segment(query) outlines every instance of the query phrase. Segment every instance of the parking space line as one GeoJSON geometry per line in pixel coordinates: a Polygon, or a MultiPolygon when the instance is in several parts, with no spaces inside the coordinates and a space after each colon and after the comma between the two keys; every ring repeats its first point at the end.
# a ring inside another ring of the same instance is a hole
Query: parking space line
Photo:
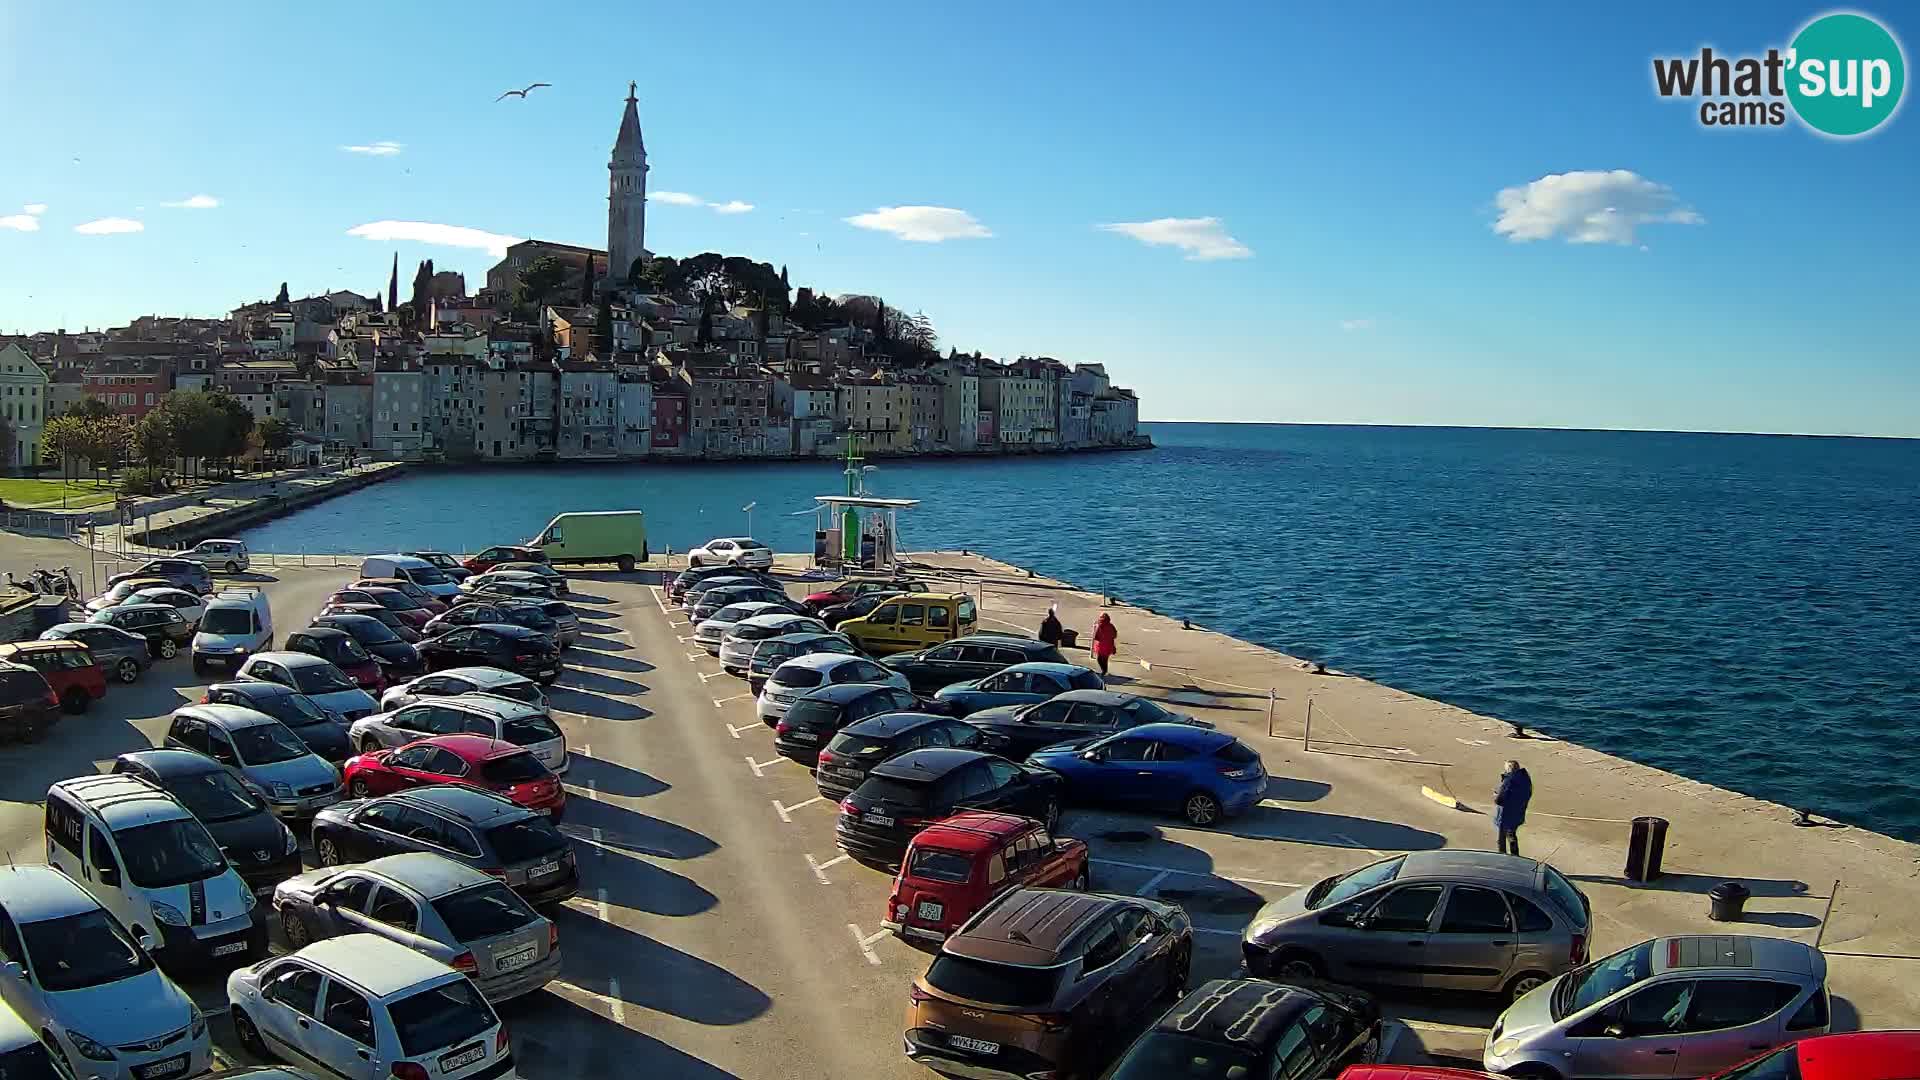
{"type": "Polygon", "coordinates": [[[722,707],[727,703],[745,698],[750,698],[754,696],[749,693],[743,692],[724,698],[712,700],[716,708],[722,707]]]}
{"type": "Polygon", "coordinates": [[[608,896],[606,888],[599,888],[596,893],[597,913],[599,919],[604,922],[609,921],[608,912],[608,896]]]}
{"type": "Polygon", "coordinates": [[[740,732],[750,730],[765,730],[765,724],[757,723],[738,727],[730,724],[725,724],[731,736],[736,739],[740,738],[740,732]]]}
{"type": "Polygon", "coordinates": [[[1406,1029],[1403,1023],[1396,1021],[1387,1021],[1381,1025],[1385,1030],[1376,1059],[1382,1062],[1389,1062],[1393,1060],[1392,1055],[1401,1032],[1406,1029]]]}
{"type": "Polygon", "coordinates": [[[701,659],[705,658],[706,654],[703,652],[690,652],[686,654],[686,659],[691,662],[696,662],[701,659]]]}
{"type": "Polygon", "coordinates": [[[591,758],[592,756],[592,749],[591,744],[581,744],[580,752],[583,756],[591,758]]]}
{"type": "Polygon", "coordinates": [[[1360,844],[1358,841],[1344,834],[1338,833],[1328,834],[1334,839],[1342,841],[1351,847],[1369,852],[1377,858],[1386,858],[1386,853],[1360,844]]]}
{"type": "Polygon", "coordinates": [[[825,872],[828,868],[850,859],[849,855],[844,853],[823,863],[816,861],[812,854],[808,853],[804,856],[813,873],[822,885],[827,885],[831,883],[825,872]]]}
{"type": "Polygon", "coordinates": [[[754,773],[756,777],[764,777],[764,768],[788,762],[789,758],[777,757],[767,762],[758,762],[748,755],[745,759],[754,773]]]}
{"type": "Polygon", "coordinates": [[[649,586],[649,591],[653,594],[657,604],[664,615],[670,616],[664,601],[664,594],[662,589],[658,586],[649,586]]]}
{"type": "Polygon", "coordinates": [[[617,977],[610,977],[608,982],[609,992],[608,999],[611,1007],[612,1018],[616,1024],[624,1024],[625,1017],[623,1000],[621,996],[619,981],[617,977]]]}
{"type": "Polygon", "coordinates": [[[863,936],[857,924],[848,923],[848,928],[857,946],[870,964],[874,966],[881,966],[881,960],[871,948],[872,944],[887,936],[888,932],[884,930],[868,936],[863,936]]]}
{"type": "Polygon", "coordinates": [[[722,672],[698,673],[703,682],[720,677],[726,674],[723,670],[722,672]]]}
{"type": "Polygon", "coordinates": [[[791,812],[824,800],[824,796],[817,795],[792,806],[785,806],[777,800],[771,800],[782,822],[791,823],[791,812]]]}
{"type": "Polygon", "coordinates": [[[1200,934],[1228,935],[1238,937],[1243,936],[1243,930],[1237,929],[1218,928],[1194,926],[1190,928],[1193,933],[1200,934]]]}
{"type": "Polygon", "coordinates": [[[1162,870],[1150,878],[1137,890],[1136,894],[1143,897],[1152,895],[1156,886],[1175,871],[1169,870],[1162,870]]]}
{"type": "Polygon", "coordinates": [[[1168,873],[1196,877],[1215,877],[1243,884],[1264,885],[1279,888],[1299,888],[1301,883],[1265,880],[1206,871],[1185,870],[1154,865],[1102,858],[1092,858],[1091,862],[1098,865],[1116,866],[1131,869],[1152,872],[1163,876],[1168,873]]]}
{"type": "Polygon", "coordinates": [[[1478,1027],[1450,1024],[1438,1022],[1400,1018],[1396,1018],[1395,1022],[1408,1028],[1436,1033],[1484,1038],[1489,1029],[1485,1027],[1478,1027]]]}

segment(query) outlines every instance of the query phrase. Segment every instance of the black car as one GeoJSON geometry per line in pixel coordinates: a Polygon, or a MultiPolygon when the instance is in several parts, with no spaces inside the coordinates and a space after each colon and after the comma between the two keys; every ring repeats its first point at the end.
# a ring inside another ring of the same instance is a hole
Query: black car
{"type": "Polygon", "coordinates": [[[193,624],[187,621],[179,610],[167,605],[144,603],[131,603],[108,608],[93,614],[88,621],[112,626],[147,639],[150,654],[155,658],[170,659],[191,642],[195,632],[193,624]]]}
{"type": "Polygon", "coordinates": [[[1329,985],[1298,985],[1247,978],[1213,980],[1191,991],[1132,1043],[1104,1075],[1102,1080],[1156,1080],[1175,1076],[1330,1077],[1347,1065],[1375,1062],[1381,1047],[1381,1017],[1377,1003],[1368,994],[1329,985]]]}
{"type": "Polygon", "coordinates": [[[439,785],[373,799],[344,802],[324,809],[315,817],[312,836],[317,860],[323,866],[362,862],[388,855],[412,852],[432,852],[496,877],[533,904],[557,904],[573,896],[579,889],[579,876],[572,844],[544,815],[491,792],[464,785],[439,785]]]}
{"type": "Polygon", "coordinates": [[[680,599],[681,606],[690,610],[696,607],[708,592],[721,588],[756,587],[784,591],[784,587],[777,582],[770,582],[749,571],[735,571],[731,573],[712,576],[697,582],[685,590],[680,599]]]}
{"type": "Polygon", "coordinates": [[[212,684],[201,698],[202,703],[235,705],[256,710],[280,721],[317,755],[337,766],[351,756],[346,722],[294,689],[277,683],[250,680],[212,684]]]}
{"type": "Polygon", "coordinates": [[[842,802],[836,826],[836,840],[840,849],[863,863],[885,867],[897,866],[911,840],[926,826],[963,809],[1003,811],[1040,819],[1051,831],[1058,821],[1062,782],[1057,774],[1036,767],[1021,765],[989,753],[955,748],[925,748],[914,750],[873,767],[859,787],[842,802]]]}
{"type": "Polygon", "coordinates": [[[343,630],[328,627],[310,626],[288,634],[282,647],[283,651],[304,653],[325,659],[344,672],[350,673],[367,665],[374,659],[353,635],[343,630]]]}
{"type": "Polygon", "coordinates": [[[885,657],[879,662],[904,674],[916,692],[931,694],[953,683],[987,677],[1013,664],[1029,662],[1069,663],[1056,645],[1030,638],[989,632],[978,632],[920,650],[885,657]]]}
{"type": "Polygon", "coordinates": [[[869,614],[883,601],[905,594],[892,591],[883,591],[870,593],[843,604],[833,605],[822,609],[817,616],[831,629],[836,629],[844,621],[869,614]]]}
{"type": "Polygon", "coordinates": [[[202,754],[183,749],[161,748],[120,754],[110,772],[140,776],[168,792],[205,825],[239,875],[256,894],[270,893],[276,884],[303,871],[298,839],[228,767],[202,754]]]}
{"type": "Polygon", "coordinates": [[[381,623],[403,642],[411,644],[419,641],[423,635],[395,612],[379,604],[348,603],[329,605],[323,613],[327,615],[342,614],[364,615],[381,623]]]}
{"type": "Polygon", "coordinates": [[[519,625],[488,623],[456,628],[421,642],[418,647],[429,671],[466,666],[491,666],[526,676],[548,686],[559,677],[561,670],[559,650],[550,637],[519,625]]]}
{"type": "Polygon", "coordinates": [[[1147,697],[1097,689],[1081,689],[1064,692],[1042,702],[985,709],[968,714],[964,719],[998,739],[994,749],[1012,758],[1023,759],[1036,750],[1055,744],[1104,736],[1148,723],[1179,723],[1205,727],[1212,726],[1184,714],[1171,712],[1147,697]]]}
{"type": "MultiPolygon", "coordinates": [[[[697,624],[707,619],[722,608],[736,603],[763,602],[778,605],[780,610],[802,615],[810,615],[803,605],[789,597],[783,589],[756,584],[748,585],[730,585],[708,590],[700,595],[698,602],[689,613],[690,622],[697,624]]],[[[761,614],[776,613],[771,608],[761,614]]]]}
{"type": "Polygon", "coordinates": [[[425,665],[418,651],[379,619],[362,614],[336,613],[317,616],[311,626],[340,630],[348,634],[380,663],[390,682],[408,679],[425,672],[425,665]]]}
{"type": "Polygon", "coordinates": [[[816,785],[821,795],[837,802],[859,787],[872,767],[901,754],[925,747],[955,747],[965,749],[990,749],[984,732],[961,720],[923,712],[892,712],[865,718],[846,726],[819,752],[815,773],[816,785]]]}
{"type": "Polygon", "coordinates": [[[162,578],[180,588],[205,596],[213,592],[212,577],[207,567],[195,561],[177,558],[160,558],[151,560],[132,570],[111,576],[107,581],[105,589],[110,589],[124,580],[145,577],[162,578]]]}
{"type": "Polygon", "coordinates": [[[477,625],[483,623],[500,623],[520,626],[553,637],[558,629],[557,622],[543,611],[539,601],[467,596],[454,598],[454,607],[433,618],[421,629],[424,637],[435,637],[455,627],[477,625]]]}
{"type": "Polygon", "coordinates": [[[0,739],[33,742],[38,740],[62,718],[59,698],[45,678],[38,670],[23,664],[0,660],[0,739]]]}
{"type": "Polygon", "coordinates": [[[679,573],[666,587],[667,599],[671,602],[680,602],[691,586],[700,581],[718,577],[740,577],[746,579],[758,579],[761,583],[774,587],[781,587],[781,582],[768,573],[723,565],[711,565],[689,568],[679,573]]]}
{"type": "Polygon", "coordinates": [[[809,766],[815,765],[819,750],[847,725],[872,716],[917,708],[919,700],[909,691],[895,687],[864,683],[846,683],[825,686],[807,692],[791,704],[775,727],[775,748],[780,755],[809,766]]]}

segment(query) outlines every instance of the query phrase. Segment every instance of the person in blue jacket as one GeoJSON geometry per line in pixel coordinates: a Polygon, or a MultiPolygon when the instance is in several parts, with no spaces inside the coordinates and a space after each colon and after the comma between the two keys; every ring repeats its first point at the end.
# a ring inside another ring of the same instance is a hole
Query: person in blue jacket
{"type": "Polygon", "coordinates": [[[1533,790],[1530,776],[1517,760],[1508,760],[1494,799],[1495,805],[1494,822],[1497,832],[1498,851],[1505,854],[1519,855],[1517,832],[1523,823],[1533,790]]]}

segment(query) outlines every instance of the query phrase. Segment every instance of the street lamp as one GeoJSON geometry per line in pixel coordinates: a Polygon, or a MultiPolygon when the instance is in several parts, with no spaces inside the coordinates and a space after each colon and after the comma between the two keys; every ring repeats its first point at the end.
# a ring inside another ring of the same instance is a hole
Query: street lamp
{"type": "Polygon", "coordinates": [[[741,508],[746,515],[746,532],[749,537],[752,535],[752,513],[757,505],[757,501],[751,501],[741,508]]]}

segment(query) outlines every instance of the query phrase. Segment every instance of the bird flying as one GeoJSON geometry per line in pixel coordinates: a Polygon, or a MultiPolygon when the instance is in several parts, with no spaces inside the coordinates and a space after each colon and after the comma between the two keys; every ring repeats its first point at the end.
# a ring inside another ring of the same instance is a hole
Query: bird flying
{"type": "Polygon", "coordinates": [[[551,84],[540,82],[536,82],[523,89],[513,89],[505,91],[496,99],[496,103],[510,96],[525,99],[532,90],[551,86],[551,84]]]}

